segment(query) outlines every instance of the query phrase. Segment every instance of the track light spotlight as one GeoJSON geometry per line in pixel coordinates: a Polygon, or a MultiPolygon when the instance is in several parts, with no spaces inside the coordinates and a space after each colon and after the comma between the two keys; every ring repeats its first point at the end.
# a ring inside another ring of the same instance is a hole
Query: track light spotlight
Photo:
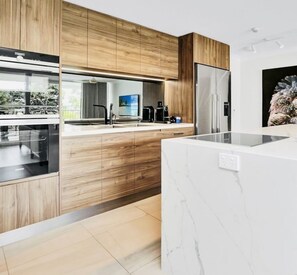
{"type": "Polygon", "coordinates": [[[256,53],[257,52],[255,47],[252,43],[250,47],[251,52],[256,53]]]}
{"type": "Polygon", "coordinates": [[[280,49],[284,48],[284,43],[283,45],[280,41],[276,40],[275,42],[278,46],[280,49]]]}

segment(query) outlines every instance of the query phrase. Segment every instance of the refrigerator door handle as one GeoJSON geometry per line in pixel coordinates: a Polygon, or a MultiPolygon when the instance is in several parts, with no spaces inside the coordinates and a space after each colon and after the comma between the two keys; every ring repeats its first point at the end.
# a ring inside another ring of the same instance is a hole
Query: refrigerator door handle
{"type": "Polygon", "coordinates": [[[217,111],[216,115],[217,113],[216,120],[216,128],[218,134],[220,132],[221,124],[220,126],[221,118],[221,96],[219,95],[217,95],[217,111]]]}
{"type": "Polygon", "coordinates": [[[216,133],[216,130],[217,126],[216,128],[217,118],[217,98],[216,94],[212,94],[211,97],[212,114],[211,121],[211,131],[212,133],[216,133]]]}

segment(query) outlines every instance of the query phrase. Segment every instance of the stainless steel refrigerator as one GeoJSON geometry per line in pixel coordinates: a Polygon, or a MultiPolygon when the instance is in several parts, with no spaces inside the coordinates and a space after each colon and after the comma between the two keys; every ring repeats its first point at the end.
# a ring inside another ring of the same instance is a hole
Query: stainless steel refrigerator
{"type": "Polygon", "coordinates": [[[231,131],[231,100],[230,77],[230,72],[226,70],[216,68],[204,65],[196,64],[196,80],[195,103],[195,120],[196,134],[205,134],[231,131]]]}

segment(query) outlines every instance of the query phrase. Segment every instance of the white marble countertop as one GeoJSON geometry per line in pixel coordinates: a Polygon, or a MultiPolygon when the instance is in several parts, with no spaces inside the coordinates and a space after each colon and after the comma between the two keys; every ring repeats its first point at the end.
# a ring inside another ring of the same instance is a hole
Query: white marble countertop
{"type": "Polygon", "coordinates": [[[297,206],[296,202],[297,186],[297,125],[285,125],[240,132],[251,134],[260,134],[289,136],[289,138],[251,147],[182,138],[162,140],[162,249],[161,259],[163,274],[174,275],[184,274],[191,275],[203,274],[208,275],[220,274],[229,275],[297,275],[297,206]],[[226,162],[220,162],[223,153],[236,160],[238,165],[231,165],[226,162]]]}
{"type": "Polygon", "coordinates": [[[223,143],[212,142],[200,140],[196,140],[185,138],[171,139],[165,141],[168,142],[175,142],[187,144],[197,146],[202,146],[212,148],[223,149],[227,150],[231,152],[244,152],[262,155],[278,157],[297,160],[297,125],[291,125],[274,126],[270,127],[265,127],[258,129],[248,130],[244,131],[240,131],[240,133],[259,134],[267,135],[284,136],[288,136],[289,138],[277,141],[267,143],[251,147],[247,146],[236,145],[223,143]]]}
{"type": "Polygon", "coordinates": [[[194,127],[193,123],[174,123],[170,124],[156,123],[142,123],[136,127],[135,126],[129,127],[124,127],[119,124],[117,124],[116,128],[112,128],[112,125],[85,125],[81,126],[71,125],[68,124],[64,125],[64,130],[62,133],[62,137],[70,137],[81,136],[96,135],[105,134],[118,133],[129,132],[144,131],[148,131],[166,129],[174,129],[181,128],[194,127]]]}

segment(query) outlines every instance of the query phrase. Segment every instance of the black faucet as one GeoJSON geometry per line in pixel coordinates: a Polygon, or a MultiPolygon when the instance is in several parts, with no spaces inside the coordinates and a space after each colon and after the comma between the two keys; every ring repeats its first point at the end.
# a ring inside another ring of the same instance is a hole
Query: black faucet
{"type": "Polygon", "coordinates": [[[104,108],[104,124],[108,124],[107,121],[107,110],[106,106],[103,105],[93,104],[94,107],[99,107],[104,108]]]}
{"type": "Polygon", "coordinates": [[[112,110],[113,106],[113,103],[110,103],[110,122],[109,120],[110,124],[111,126],[113,123],[113,114],[112,110]]]}

